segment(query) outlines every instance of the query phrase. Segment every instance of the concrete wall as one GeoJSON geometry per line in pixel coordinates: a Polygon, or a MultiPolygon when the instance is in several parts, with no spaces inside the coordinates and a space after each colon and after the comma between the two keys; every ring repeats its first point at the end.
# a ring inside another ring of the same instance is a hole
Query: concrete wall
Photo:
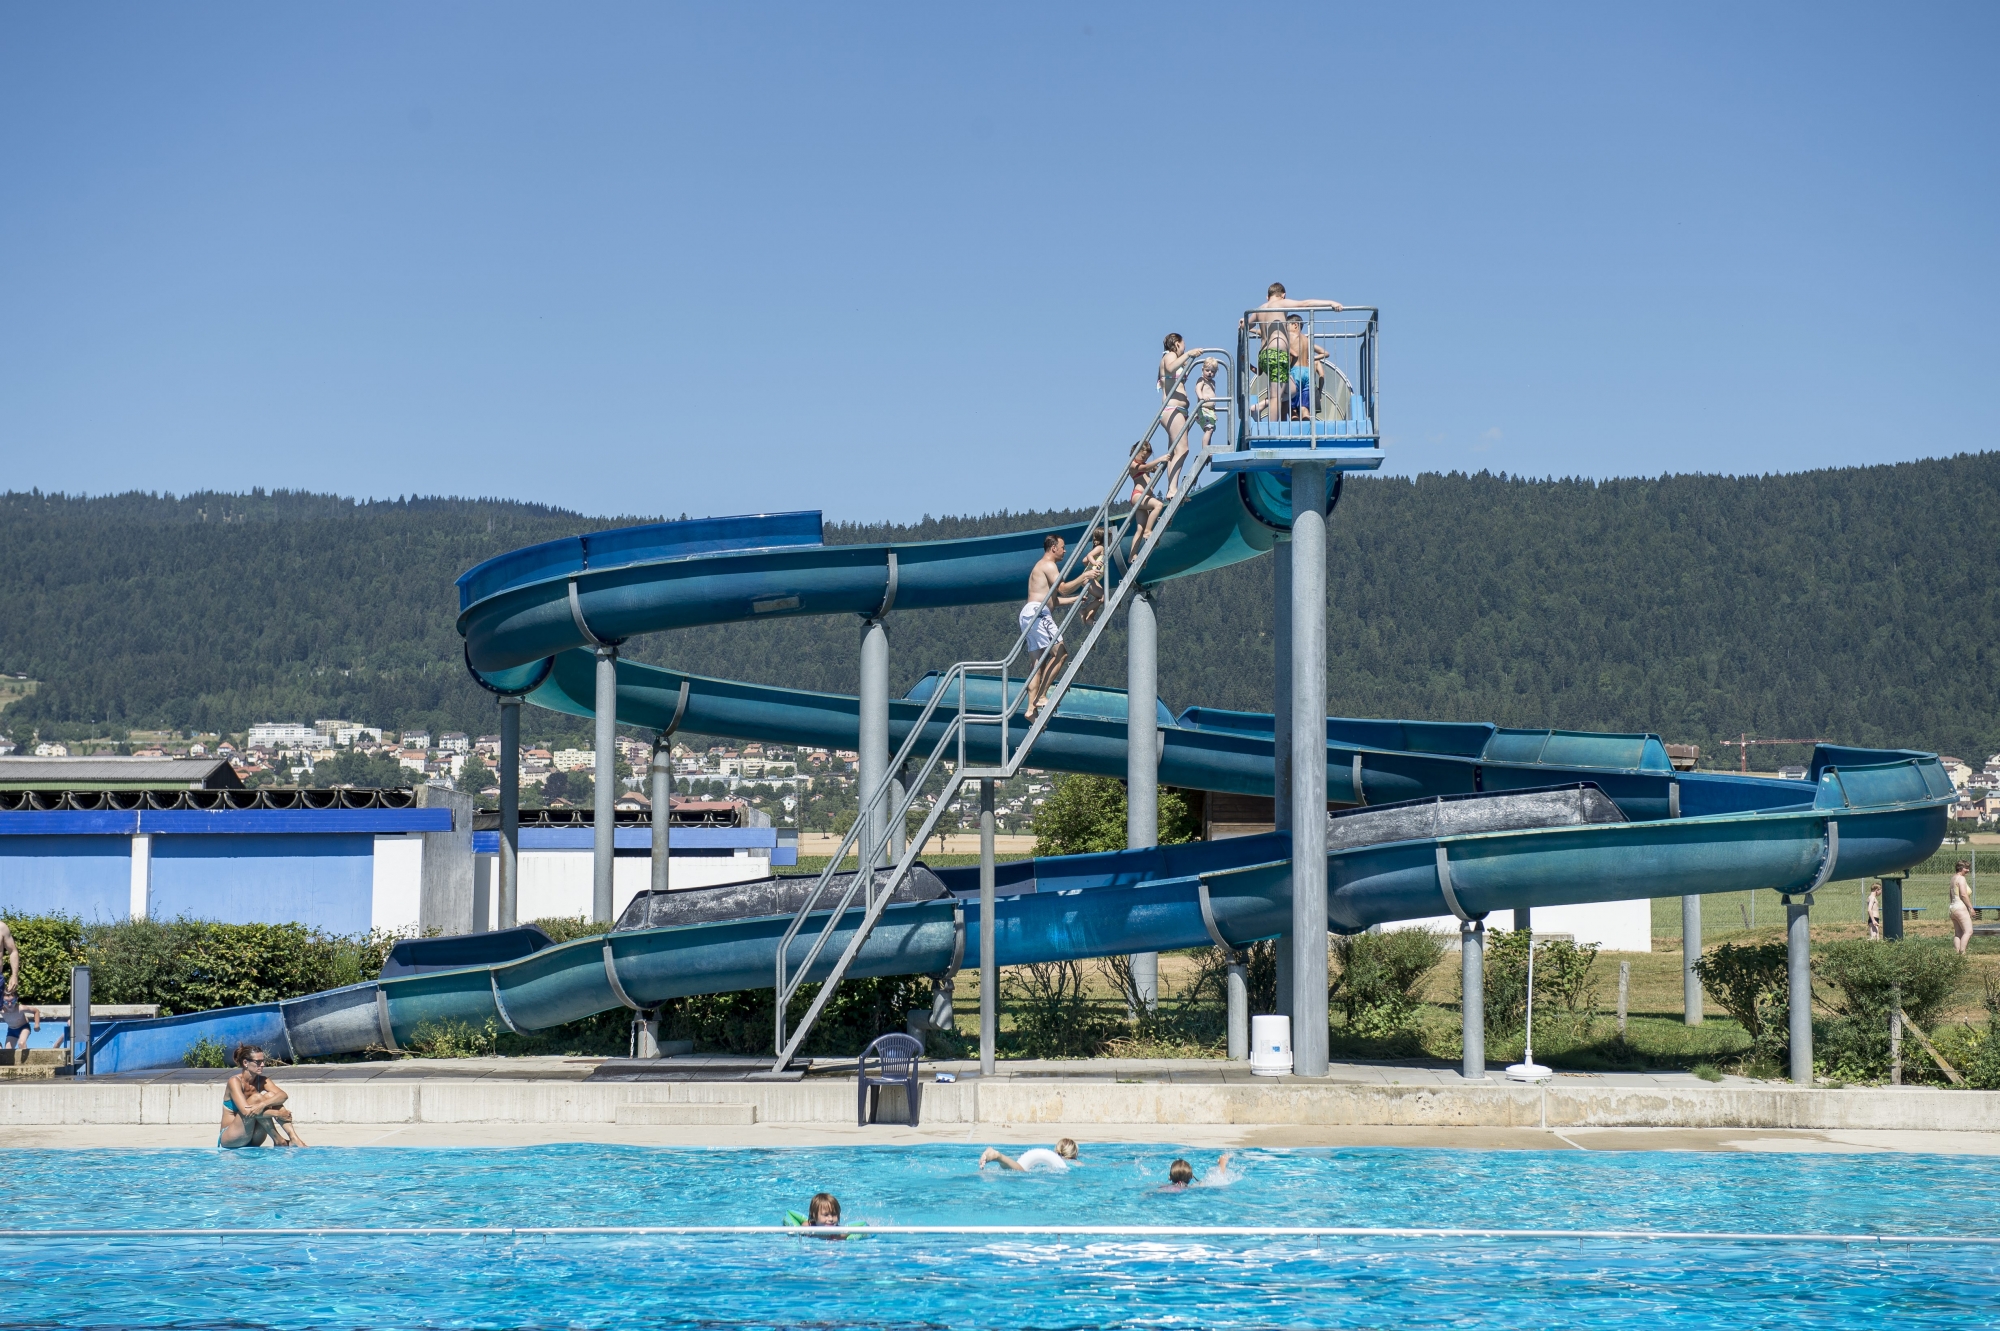
{"type": "Polygon", "coordinates": [[[345,835],[227,835],[151,837],[148,916],[157,919],[184,917],[243,923],[302,923],[338,934],[366,933],[370,927],[374,837],[345,835]]]}
{"type": "MultiPolygon", "coordinates": [[[[523,850],[520,855],[519,921],[547,918],[589,918],[592,909],[594,858],[588,850],[523,850]]],[[[669,886],[678,889],[752,880],[771,874],[769,853],[670,855],[669,886]]],[[[651,864],[648,856],[620,853],[614,860],[614,919],[638,893],[651,887],[651,864]]],[[[498,904],[497,887],[488,892],[488,928],[496,926],[498,904]]],[[[496,869],[483,870],[489,881],[497,882],[496,869]]]]}
{"type": "Polygon", "coordinates": [[[479,926],[474,914],[475,882],[472,843],[473,798],[439,786],[426,786],[418,790],[418,807],[451,809],[453,826],[450,831],[422,833],[421,881],[419,907],[419,926],[422,931],[455,934],[474,932],[479,926]]]}
{"type": "MultiPolygon", "coordinates": [[[[1222,1124],[1291,1126],[1646,1127],[2000,1132],[2000,1092],[1899,1088],[1804,1089],[1780,1085],[1660,1090],[1611,1086],[1421,1088],[1372,1085],[1119,1084],[1018,1078],[984,1085],[976,1081],[924,1086],[921,1117],[926,1124],[1222,1124]]],[[[750,1105],[759,1122],[854,1124],[855,1098],[852,1082],[589,1083],[456,1078],[381,1078],[366,1082],[293,1082],[290,1106],[302,1123],[616,1123],[621,1106],[652,1104],[750,1105]]],[[[220,1083],[0,1083],[0,1126],[49,1124],[212,1124],[219,1119],[220,1083]]]]}
{"type": "Polygon", "coordinates": [[[417,928],[421,906],[423,843],[421,834],[394,834],[373,838],[370,928],[393,933],[411,932],[417,928]]]}
{"type": "Polygon", "coordinates": [[[10,914],[66,913],[87,920],[122,920],[129,914],[131,891],[131,837],[77,835],[65,836],[0,837],[0,910],[10,914]]]}

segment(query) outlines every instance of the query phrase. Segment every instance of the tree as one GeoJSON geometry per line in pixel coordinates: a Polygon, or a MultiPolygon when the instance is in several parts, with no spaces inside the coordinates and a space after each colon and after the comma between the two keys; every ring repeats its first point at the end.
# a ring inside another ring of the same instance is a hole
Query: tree
{"type": "Polygon", "coordinates": [[[594,801],[594,781],[588,773],[578,770],[552,772],[543,783],[544,800],[551,805],[560,803],[580,807],[592,805],[594,801]]]}
{"type": "MultiPolygon", "coordinates": [[[[1125,783],[1109,777],[1071,774],[1059,777],[1046,801],[1033,817],[1037,856],[1076,854],[1122,849],[1127,845],[1127,803],[1125,783]]],[[[1169,787],[1160,789],[1158,797],[1158,844],[1177,844],[1197,839],[1201,830],[1184,795],[1169,787]]]]}
{"type": "Polygon", "coordinates": [[[460,791],[473,797],[476,809],[498,808],[498,795],[489,797],[482,794],[487,786],[497,784],[497,777],[481,755],[476,752],[468,756],[461,769],[456,785],[460,791]]]}
{"type": "Polygon", "coordinates": [[[322,788],[345,786],[364,788],[408,788],[418,783],[420,776],[386,755],[361,753],[349,750],[315,763],[308,782],[312,786],[322,788]]]}

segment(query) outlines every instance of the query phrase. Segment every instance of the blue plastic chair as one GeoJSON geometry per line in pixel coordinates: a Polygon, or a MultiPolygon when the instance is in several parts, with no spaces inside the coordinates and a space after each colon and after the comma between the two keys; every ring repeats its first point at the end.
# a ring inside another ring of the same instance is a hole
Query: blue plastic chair
{"type": "Polygon", "coordinates": [[[923,1052],[923,1043],[908,1034],[892,1033],[878,1037],[861,1054],[858,1065],[857,1108],[859,1126],[867,1126],[873,1121],[880,1087],[900,1085],[904,1087],[909,1109],[909,1124],[916,1127],[919,1122],[920,1088],[920,1062],[923,1052]],[[876,1070],[870,1073],[871,1058],[876,1070]]]}

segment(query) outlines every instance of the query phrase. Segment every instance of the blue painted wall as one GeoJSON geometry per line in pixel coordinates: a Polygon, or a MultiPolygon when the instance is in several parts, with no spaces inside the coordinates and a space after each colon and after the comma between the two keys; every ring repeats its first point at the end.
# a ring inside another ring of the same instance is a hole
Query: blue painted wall
{"type": "Polygon", "coordinates": [[[122,836],[65,835],[51,836],[0,837],[0,910],[10,914],[66,913],[88,920],[119,920],[128,917],[130,901],[130,839],[122,836]]]}
{"type": "Polygon", "coordinates": [[[339,934],[366,933],[371,928],[374,838],[369,835],[223,835],[156,836],[152,843],[150,915],[158,919],[185,917],[248,923],[299,922],[339,934]]]}

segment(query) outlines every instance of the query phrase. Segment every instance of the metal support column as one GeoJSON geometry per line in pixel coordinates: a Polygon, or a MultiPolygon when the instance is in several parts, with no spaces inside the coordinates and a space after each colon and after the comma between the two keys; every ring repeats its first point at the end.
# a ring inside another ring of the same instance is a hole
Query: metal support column
{"type": "MultiPolygon", "coordinates": [[[[1157,622],[1152,598],[1141,587],[1131,596],[1128,617],[1127,766],[1127,849],[1154,847],[1158,842],[1157,622]]],[[[1158,952],[1139,952],[1129,956],[1136,1001],[1147,1011],[1158,1010],[1158,952]]]]}
{"type": "Polygon", "coordinates": [[[497,919],[499,929],[509,929],[518,925],[520,719],[522,702],[519,697],[502,697],[500,701],[500,743],[498,780],[500,826],[498,904],[497,919]]]}
{"type": "Polygon", "coordinates": [[[1238,1061],[1247,1060],[1249,1056],[1249,1004],[1247,990],[1247,966],[1241,959],[1229,963],[1226,968],[1226,1022],[1227,1058],[1238,1061]]]}
{"type": "Polygon", "coordinates": [[[1462,1076],[1468,1080],[1486,1080],[1483,1011],[1484,924],[1483,919],[1461,922],[1462,960],[1462,1076]]]}
{"type": "Polygon", "coordinates": [[[900,807],[907,793],[907,768],[897,770],[890,782],[890,810],[885,814],[888,824],[887,851],[883,860],[888,863],[899,862],[906,848],[909,830],[906,817],[895,815],[894,809],[900,807]]]}
{"type": "MultiPolygon", "coordinates": [[[[70,1032],[71,1064],[80,1070],[80,1076],[94,1075],[94,1055],[91,1038],[92,1026],[91,968],[87,963],[72,966],[71,974],[72,982],[70,1032]]],[[[25,1035],[21,1043],[26,1044],[25,1035]]]]}
{"type": "Polygon", "coordinates": [[[671,734],[663,731],[654,741],[649,767],[652,835],[650,888],[657,893],[670,890],[671,800],[673,786],[670,751],[671,734]]]}
{"type": "MultiPolygon", "coordinates": [[[[1292,719],[1292,582],[1290,536],[1279,536],[1273,548],[1273,821],[1275,830],[1287,830],[1291,825],[1290,811],[1292,719]]],[[[1275,1013],[1290,1016],[1292,1012],[1292,975],[1291,934],[1287,931],[1275,940],[1276,968],[1275,1013]]]]}
{"type": "Polygon", "coordinates": [[[595,745],[593,835],[593,922],[610,923],[613,919],[614,891],[615,801],[617,792],[616,747],[617,647],[603,644],[597,648],[594,707],[595,715],[595,745]]]}
{"type": "Polygon", "coordinates": [[[1786,895],[1789,994],[1790,1076],[1795,1083],[1810,1085],[1813,1081],[1809,910],[1812,903],[1811,893],[1807,893],[1797,899],[1786,895]]]}
{"type": "MultiPolygon", "coordinates": [[[[886,775],[889,755],[888,730],[888,642],[885,625],[879,617],[863,621],[860,643],[858,769],[857,797],[865,801],[886,775]]],[[[865,822],[857,842],[858,866],[873,866],[882,863],[887,848],[885,811],[879,804],[859,811],[865,822]]]]}
{"type": "Polygon", "coordinates": [[[1512,911],[1514,931],[1532,934],[1532,913],[1530,908],[1518,907],[1512,911]]]}
{"type": "Polygon", "coordinates": [[[1884,939],[1902,939],[1904,935],[1903,907],[1905,878],[1901,876],[1892,877],[1886,876],[1881,879],[1882,885],[1882,931],[1884,939]]]}
{"type": "Polygon", "coordinates": [[[1701,983],[1694,967],[1702,955],[1702,941],[1701,898],[1697,895],[1682,896],[1684,1024],[1691,1027],[1702,1025],[1704,1000],[1701,983]]]}
{"type": "Polygon", "coordinates": [[[1327,463],[1305,462],[1291,466],[1292,524],[1292,761],[1291,784],[1292,890],[1292,1034],[1294,1075],[1324,1077],[1329,1062],[1326,822],[1326,752],[1324,722],[1327,691],[1325,641],[1327,463]]]}
{"type": "Polygon", "coordinates": [[[980,1062],[982,1075],[992,1075],[995,1070],[997,1035],[998,978],[995,930],[996,926],[995,789],[992,779],[982,779],[979,784],[979,817],[980,857],[979,872],[980,1062]]]}

